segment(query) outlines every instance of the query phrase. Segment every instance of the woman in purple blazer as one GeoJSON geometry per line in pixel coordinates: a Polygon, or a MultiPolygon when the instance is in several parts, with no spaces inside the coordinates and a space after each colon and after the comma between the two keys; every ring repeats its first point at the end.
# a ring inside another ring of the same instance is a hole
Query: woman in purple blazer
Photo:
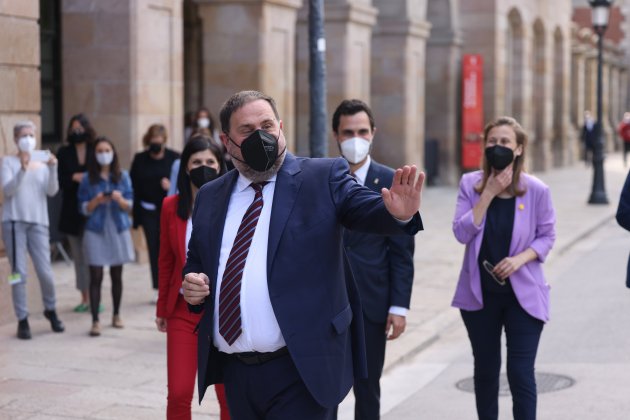
{"type": "Polygon", "coordinates": [[[459,308],[471,342],[474,358],[474,377],[477,413],[480,420],[496,420],[498,416],[499,375],[501,364],[501,333],[505,328],[507,347],[507,374],[513,399],[513,415],[515,420],[536,419],[536,386],[534,372],[535,357],[544,323],[549,319],[549,288],[542,271],[542,265],[555,241],[555,215],[548,187],[535,177],[524,173],[524,161],[527,144],[527,135],[517,121],[509,117],[502,117],[487,125],[484,131],[484,155],[482,170],[462,175],[452,230],[457,240],[466,246],[464,259],[452,305],[459,308]]]}

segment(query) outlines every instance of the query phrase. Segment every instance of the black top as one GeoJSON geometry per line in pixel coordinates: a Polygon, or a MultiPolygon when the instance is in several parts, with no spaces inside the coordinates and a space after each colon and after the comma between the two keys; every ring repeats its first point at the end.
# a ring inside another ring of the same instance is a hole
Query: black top
{"type": "MultiPolygon", "coordinates": [[[[84,218],[79,211],[77,193],[80,184],[72,180],[73,174],[79,172],[86,172],[87,168],[84,162],[83,166],[79,164],[76,148],[74,144],[70,144],[61,147],[58,151],[57,155],[58,163],[58,176],[60,188],[62,192],[62,204],[59,222],[59,230],[67,234],[78,236],[82,231],[84,223],[84,218]]],[[[86,161],[92,146],[86,145],[86,161]]]]}
{"type": "Polygon", "coordinates": [[[484,267],[483,261],[486,260],[495,267],[500,261],[509,256],[509,249],[511,243],[515,212],[515,197],[504,199],[496,196],[491,202],[487,211],[482,243],[478,259],[479,268],[481,276],[482,287],[487,291],[502,293],[507,293],[511,292],[511,286],[507,277],[505,286],[498,284],[484,267]]]}
{"type": "Polygon", "coordinates": [[[175,160],[179,158],[179,153],[167,148],[166,147],[163,158],[159,159],[155,159],[151,157],[148,151],[139,152],[135,155],[131,166],[130,175],[132,181],[134,193],[133,208],[134,229],[142,224],[141,213],[141,201],[155,205],[158,212],[161,208],[162,202],[167,193],[161,186],[161,178],[169,179],[172,165],[175,160]]]}

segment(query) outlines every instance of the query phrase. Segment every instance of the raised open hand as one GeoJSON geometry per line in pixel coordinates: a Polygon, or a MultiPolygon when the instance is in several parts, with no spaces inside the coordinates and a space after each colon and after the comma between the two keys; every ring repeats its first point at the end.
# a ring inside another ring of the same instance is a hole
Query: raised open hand
{"type": "Polygon", "coordinates": [[[417,169],[415,165],[409,166],[405,166],[396,170],[392,184],[389,189],[383,188],[381,192],[386,207],[392,216],[400,220],[409,220],[419,210],[421,202],[421,194],[425,176],[424,172],[420,172],[416,178],[417,169]]]}

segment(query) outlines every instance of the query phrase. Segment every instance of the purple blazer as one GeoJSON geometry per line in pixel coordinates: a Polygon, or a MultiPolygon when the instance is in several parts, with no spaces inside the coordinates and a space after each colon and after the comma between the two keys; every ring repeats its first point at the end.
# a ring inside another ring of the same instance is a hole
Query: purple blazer
{"type": "MultiPolygon", "coordinates": [[[[536,253],[538,258],[524,265],[510,276],[510,281],[517,299],[524,310],[532,316],[545,322],[549,320],[549,286],[545,280],[542,265],[552,247],[555,240],[555,214],[548,187],[541,181],[533,176],[522,173],[520,182],[521,188],[526,187],[526,193],[515,200],[515,217],[509,255],[514,256],[531,247],[536,253]]],[[[473,188],[482,180],[482,170],[470,173],[464,174],[461,179],[453,225],[453,232],[459,242],[466,245],[464,259],[452,304],[456,308],[472,311],[482,309],[483,303],[478,260],[485,224],[485,216],[479,226],[475,225],[473,219],[473,208],[481,197],[473,188]]]]}

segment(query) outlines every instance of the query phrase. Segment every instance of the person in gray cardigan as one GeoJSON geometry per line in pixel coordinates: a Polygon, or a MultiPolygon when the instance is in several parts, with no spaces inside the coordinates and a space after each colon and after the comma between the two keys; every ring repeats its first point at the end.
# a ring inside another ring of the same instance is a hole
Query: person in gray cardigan
{"type": "Polygon", "coordinates": [[[55,312],[56,298],[50,256],[48,211],[47,206],[47,196],[54,196],[59,188],[57,176],[57,159],[50,153],[33,153],[36,145],[35,132],[35,124],[30,121],[22,121],[14,125],[14,138],[18,151],[16,155],[10,155],[2,157],[1,174],[4,201],[2,207],[2,235],[7,255],[13,271],[8,280],[12,286],[13,305],[18,322],[17,337],[21,339],[31,339],[31,334],[29,324],[26,292],[27,270],[27,251],[30,255],[41,286],[44,308],[44,316],[50,321],[53,332],[63,332],[65,328],[55,312]]]}

